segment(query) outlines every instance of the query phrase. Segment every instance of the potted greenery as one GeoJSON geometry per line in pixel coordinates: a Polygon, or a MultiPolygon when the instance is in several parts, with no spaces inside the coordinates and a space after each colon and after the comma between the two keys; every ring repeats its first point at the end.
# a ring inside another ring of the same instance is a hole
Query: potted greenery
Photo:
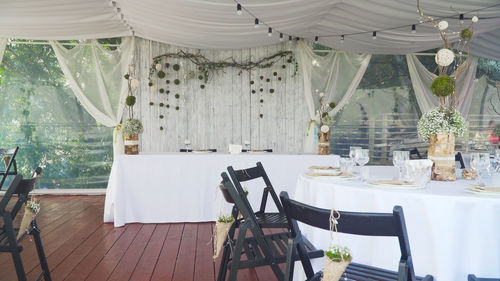
{"type": "Polygon", "coordinates": [[[221,251],[223,245],[226,240],[228,234],[231,227],[234,222],[234,218],[230,215],[225,215],[221,214],[218,219],[216,223],[215,233],[214,246],[214,254],[213,259],[216,259],[219,255],[221,251]]]}
{"type": "Polygon", "coordinates": [[[129,94],[126,98],[125,102],[129,112],[129,118],[124,121],[121,126],[121,131],[124,138],[125,154],[139,154],[139,134],[143,132],[143,126],[141,121],[137,119],[134,119],[134,112],[133,107],[136,102],[136,98],[133,94],[133,91],[138,87],[139,83],[138,79],[133,79],[130,73],[134,70],[133,66],[129,66],[129,73],[125,74],[124,77],[128,83],[128,90],[129,94]]]}
{"type": "Polygon", "coordinates": [[[349,264],[352,260],[352,256],[350,251],[348,247],[336,245],[325,251],[325,256],[326,262],[323,271],[322,281],[338,281],[349,264]]]}
{"type": "Polygon", "coordinates": [[[25,233],[29,232],[30,225],[36,216],[40,211],[40,204],[36,202],[33,200],[28,200],[25,207],[24,212],[16,239],[19,239],[25,233]]]}

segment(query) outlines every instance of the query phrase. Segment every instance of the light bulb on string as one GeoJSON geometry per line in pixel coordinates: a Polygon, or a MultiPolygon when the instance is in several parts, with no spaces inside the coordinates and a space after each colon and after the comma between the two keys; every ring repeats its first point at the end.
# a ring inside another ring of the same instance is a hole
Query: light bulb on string
{"type": "Polygon", "coordinates": [[[114,9],[115,14],[117,14],[121,12],[121,9],[119,7],[115,6],[114,9]]]}
{"type": "Polygon", "coordinates": [[[116,1],[110,1],[109,3],[110,7],[115,7],[116,5],[116,1]]]}
{"type": "Polygon", "coordinates": [[[377,39],[377,32],[375,31],[373,31],[372,35],[372,39],[375,40],[377,39]]]}
{"type": "Polygon", "coordinates": [[[464,24],[464,14],[460,14],[459,16],[460,24],[464,24]]]}
{"type": "Polygon", "coordinates": [[[289,42],[291,43],[293,38],[291,37],[293,36],[289,36],[289,42]]]}
{"type": "Polygon", "coordinates": [[[319,38],[318,36],[315,36],[315,40],[314,38],[315,42],[318,42],[319,38]]]}
{"type": "Polygon", "coordinates": [[[236,10],[237,15],[242,15],[242,8],[241,4],[238,3],[237,6],[237,12],[236,10]]]}
{"type": "Polygon", "coordinates": [[[254,27],[257,28],[259,27],[259,20],[260,19],[256,18],[254,23],[254,27]]]}
{"type": "Polygon", "coordinates": [[[416,25],[414,25],[416,24],[412,25],[411,29],[411,33],[416,33],[416,25]]]}
{"type": "Polygon", "coordinates": [[[341,35],[340,38],[341,43],[344,43],[345,36],[343,35],[341,35]]]}
{"type": "Polygon", "coordinates": [[[279,40],[282,41],[283,41],[283,33],[280,33],[279,40]]]}
{"type": "Polygon", "coordinates": [[[268,29],[268,36],[271,37],[272,37],[272,29],[270,26],[268,29]]]}

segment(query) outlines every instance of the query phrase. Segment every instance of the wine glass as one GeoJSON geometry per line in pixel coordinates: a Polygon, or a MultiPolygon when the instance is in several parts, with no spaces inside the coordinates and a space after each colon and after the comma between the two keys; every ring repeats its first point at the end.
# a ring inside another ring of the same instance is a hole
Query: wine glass
{"type": "Polygon", "coordinates": [[[484,186],[484,183],[482,178],[483,170],[487,170],[490,166],[490,162],[489,153],[471,153],[471,168],[475,170],[478,174],[477,179],[477,185],[484,186]]]}
{"type": "Polygon", "coordinates": [[[250,141],[246,140],[245,142],[244,140],[244,144],[246,151],[250,151],[250,141]]]}
{"type": "Polygon", "coordinates": [[[362,149],[362,147],[355,146],[351,146],[350,148],[349,155],[350,159],[355,162],[358,155],[357,151],[362,149]]]}
{"type": "Polygon", "coordinates": [[[191,150],[191,141],[189,139],[185,139],[184,143],[185,145],[185,147],[187,151],[191,150]]]}
{"type": "Polygon", "coordinates": [[[400,181],[403,177],[403,169],[407,160],[409,160],[409,151],[393,151],[393,164],[397,169],[398,167],[398,178],[400,181]]]}
{"type": "Polygon", "coordinates": [[[368,175],[366,174],[368,173],[367,169],[363,166],[369,162],[369,150],[367,149],[358,149],[360,150],[356,150],[357,154],[356,160],[355,160],[358,165],[361,166],[361,180],[363,181],[367,180],[368,175]]]}

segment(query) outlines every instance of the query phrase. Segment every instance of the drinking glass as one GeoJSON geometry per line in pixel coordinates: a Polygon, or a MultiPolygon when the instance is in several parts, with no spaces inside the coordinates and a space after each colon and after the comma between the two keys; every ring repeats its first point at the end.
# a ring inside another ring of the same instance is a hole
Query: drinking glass
{"type": "Polygon", "coordinates": [[[185,145],[186,150],[191,150],[191,141],[189,139],[185,139],[184,143],[185,145]]]}
{"type": "Polygon", "coordinates": [[[361,166],[363,166],[369,162],[369,150],[367,149],[358,149],[357,152],[356,163],[361,166]]]}
{"type": "Polygon", "coordinates": [[[352,161],[356,161],[356,159],[358,155],[357,151],[362,149],[362,147],[354,146],[352,146],[350,147],[349,156],[352,161]]]}
{"type": "Polygon", "coordinates": [[[407,160],[409,160],[409,151],[393,151],[393,164],[398,170],[398,180],[404,179],[403,178],[403,169],[407,160]]]}
{"type": "Polygon", "coordinates": [[[342,173],[346,172],[351,173],[353,172],[354,162],[354,161],[349,158],[340,158],[340,168],[342,173]]]}
{"type": "Polygon", "coordinates": [[[471,153],[471,168],[475,170],[478,174],[477,179],[477,184],[484,187],[484,183],[482,178],[483,170],[487,170],[490,166],[490,160],[489,153],[471,153]]]}
{"type": "Polygon", "coordinates": [[[248,140],[244,142],[245,149],[248,151],[250,151],[250,140],[249,142],[248,140]]]}

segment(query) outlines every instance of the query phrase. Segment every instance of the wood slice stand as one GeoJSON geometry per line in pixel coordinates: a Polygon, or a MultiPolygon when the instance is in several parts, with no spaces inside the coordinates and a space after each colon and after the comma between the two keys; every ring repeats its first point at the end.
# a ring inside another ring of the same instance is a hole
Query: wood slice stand
{"type": "Polygon", "coordinates": [[[455,165],[455,135],[452,133],[442,133],[430,137],[429,141],[428,158],[434,162],[432,169],[431,179],[438,181],[453,181],[457,180],[456,176],[455,165]]]}
{"type": "Polygon", "coordinates": [[[125,136],[124,146],[125,148],[124,153],[130,155],[135,155],[139,154],[139,138],[138,134],[134,134],[136,135],[129,135],[125,136]]]}
{"type": "Polygon", "coordinates": [[[329,155],[330,153],[330,140],[329,142],[330,136],[330,132],[325,133],[321,132],[319,132],[318,135],[318,154],[321,155],[329,155]]]}

